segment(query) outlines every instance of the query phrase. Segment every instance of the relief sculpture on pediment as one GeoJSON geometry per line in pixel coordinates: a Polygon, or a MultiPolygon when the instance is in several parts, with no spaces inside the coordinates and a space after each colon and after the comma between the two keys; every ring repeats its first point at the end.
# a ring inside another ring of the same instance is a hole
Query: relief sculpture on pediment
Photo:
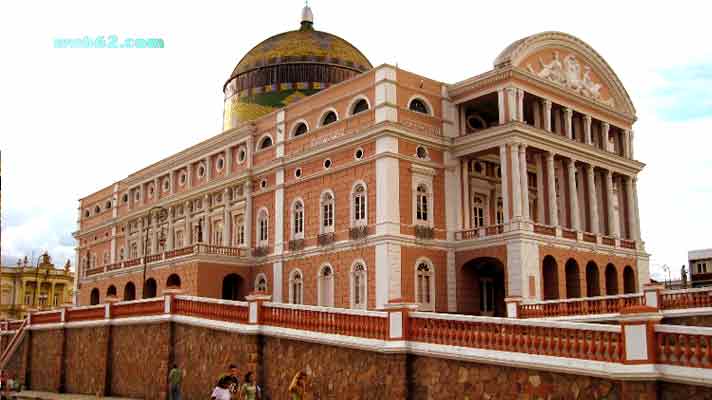
{"type": "Polygon", "coordinates": [[[611,97],[604,99],[601,92],[602,84],[594,82],[591,73],[591,67],[587,65],[582,65],[577,59],[575,54],[571,53],[567,54],[562,61],[559,51],[554,51],[552,60],[547,64],[540,56],[538,60],[539,68],[537,72],[531,63],[527,64],[527,68],[529,72],[543,79],[553,82],[574,92],[602,103],[611,107],[615,107],[615,100],[611,97]]]}

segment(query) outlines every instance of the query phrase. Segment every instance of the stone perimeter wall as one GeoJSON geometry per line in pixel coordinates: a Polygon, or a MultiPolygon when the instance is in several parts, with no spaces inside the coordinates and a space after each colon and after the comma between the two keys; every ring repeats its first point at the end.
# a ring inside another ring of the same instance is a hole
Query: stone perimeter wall
{"type": "Polygon", "coordinates": [[[237,364],[241,372],[254,371],[267,399],[287,399],[286,389],[297,370],[309,370],[314,398],[325,399],[558,399],[712,399],[712,388],[661,382],[628,382],[519,368],[506,367],[404,354],[384,354],[264,336],[252,336],[169,322],[151,324],[30,331],[11,358],[8,368],[33,390],[91,394],[102,394],[151,400],[166,399],[167,373],[171,364],[176,362],[186,373],[183,384],[183,399],[207,398],[217,379],[231,363],[237,364]]]}

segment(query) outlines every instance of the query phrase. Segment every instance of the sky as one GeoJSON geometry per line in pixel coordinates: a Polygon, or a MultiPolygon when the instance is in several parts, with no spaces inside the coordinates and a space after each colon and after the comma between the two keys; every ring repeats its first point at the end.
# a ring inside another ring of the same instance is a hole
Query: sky
{"type": "MultiPolygon", "coordinates": [[[[127,176],[133,172],[222,131],[222,86],[243,54],[270,35],[298,28],[303,2],[295,0],[190,2],[186,1],[28,1],[0,2],[0,144],[2,155],[2,259],[7,263],[48,250],[59,266],[73,255],[78,199],[127,176]],[[124,38],[163,38],[164,49],[54,49],[54,39],[101,36],[124,38]]],[[[316,29],[340,35],[364,52],[374,65],[388,63],[451,84],[489,70],[500,51],[519,38],[547,30],[565,31],[587,42],[605,58],[622,81],[637,108],[638,122],[634,125],[636,158],[647,164],[638,180],[642,235],[651,258],[652,276],[662,279],[662,265],[670,265],[674,276],[687,261],[687,250],[712,247],[708,226],[712,226],[712,59],[710,5],[696,1],[645,2],[600,1],[583,6],[567,1],[528,2],[422,1],[371,1],[311,0],[316,29]]]]}

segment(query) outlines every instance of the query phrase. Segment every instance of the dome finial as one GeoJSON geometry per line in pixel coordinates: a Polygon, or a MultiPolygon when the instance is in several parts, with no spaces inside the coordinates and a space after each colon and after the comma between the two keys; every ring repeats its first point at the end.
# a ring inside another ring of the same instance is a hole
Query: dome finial
{"type": "Polygon", "coordinates": [[[305,5],[302,11],[301,28],[302,30],[313,29],[313,14],[311,8],[309,7],[308,0],[305,0],[305,5]]]}

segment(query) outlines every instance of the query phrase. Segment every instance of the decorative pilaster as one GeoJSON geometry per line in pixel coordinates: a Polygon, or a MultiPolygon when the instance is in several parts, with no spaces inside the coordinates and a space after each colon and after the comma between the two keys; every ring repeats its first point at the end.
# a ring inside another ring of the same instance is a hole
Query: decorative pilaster
{"type": "Polygon", "coordinates": [[[590,222],[591,220],[590,232],[594,234],[599,234],[599,225],[598,204],[595,183],[595,173],[594,168],[591,164],[586,164],[588,194],[589,212],[590,222]]]}
{"type": "Polygon", "coordinates": [[[175,207],[171,206],[168,211],[168,220],[167,222],[168,226],[167,231],[166,250],[174,250],[174,240],[175,232],[174,219],[175,207]]]}
{"type": "Polygon", "coordinates": [[[505,89],[501,88],[497,90],[498,98],[498,106],[499,116],[498,114],[499,120],[499,124],[502,125],[506,122],[505,103],[505,89]]]}
{"type": "Polygon", "coordinates": [[[536,173],[536,186],[537,194],[536,198],[537,208],[537,222],[544,224],[546,223],[545,218],[544,179],[542,154],[540,153],[535,155],[536,173]]]}
{"type": "Polygon", "coordinates": [[[503,210],[503,221],[506,226],[510,221],[509,189],[508,184],[508,173],[509,171],[507,159],[507,145],[502,144],[499,148],[500,152],[500,160],[501,182],[501,190],[503,210]]]}
{"type": "Polygon", "coordinates": [[[186,201],[184,206],[185,224],[185,230],[184,234],[186,247],[193,244],[193,236],[191,220],[190,201],[186,201]]]}
{"type": "Polygon", "coordinates": [[[470,207],[471,209],[470,190],[469,185],[470,181],[469,168],[468,169],[469,160],[464,158],[461,162],[461,169],[462,183],[463,193],[462,191],[464,205],[463,209],[464,213],[463,221],[464,229],[471,229],[471,224],[470,207]]]}
{"type": "Polygon", "coordinates": [[[636,208],[634,196],[634,192],[633,177],[629,176],[625,176],[626,193],[627,209],[628,223],[628,227],[629,235],[631,239],[637,241],[639,240],[639,236],[637,236],[637,232],[639,232],[638,223],[635,216],[635,208],[636,208]]]}
{"type": "Polygon", "coordinates": [[[228,146],[228,147],[225,148],[225,176],[230,176],[232,171],[232,163],[233,163],[232,159],[233,153],[232,148],[228,146]]]}
{"type": "Polygon", "coordinates": [[[558,208],[556,192],[555,175],[554,157],[554,153],[549,152],[547,155],[547,174],[548,192],[549,214],[550,218],[549,221],[549,225],[555,226],[559,226],[558,215],[558,208]]]}
{"type": "Polygon", "coordinates": [[[513,87],[506,88],[507,98],[508,118],[508,122],[516,121],[518,117],[517,104],[518,104],[517,97],[517,88],[513,87]]]}
{"type": "Polygon", "coordinates": [[[519,88],[517,88],[517,121],[522,122],[524,121],[524,90],[519,88]]]}
{"type": "MultiPolygon", "coordinates": [[[[250,255],[252,247],[251,235],[253,227],[252,214],[253,203],[252,196],[252,184],[250,179],[244,185],[245,203],[246,201],[244,220],[243,226],[245,239],[246,248],[248,252],[248,255],[250,255]]],[[[281,289],[280,291],[280,302],[281,300],[281,289]]],[[[277,292],[273,290],[273,294],[277,292]]]]}
{"type": "Polygon", "coordinates": [[[230,235],[232,222],[232,218],[230,216],[229,205],[229,196],[230,192],[228,188],[225,187],[223,195],[224,202],[223,213],[223,233],[222,242],[220,245],[227,247],[230,246],[230,235]]]}
{"type": "Polygon", "coordinates": [[[640,222],[639,212],[639,208],[637,190],[637,177],[632,177],[632,188],[634,204],[633,213],[636,222],[635,227],[634,236],[636,241],[642,241],[640,222]]]}
{"type": "Polygon", "coordinates": [[[613,179],[611,170],[606,170],[605,173],[607,196],[607,202],[606,200],[608,211],[608,235],[615,237],[619,237],[619,224],[616,218],[616,214],[613,203],[614,199],[613,179]]]}
{"type": "Polygon", "coordinates": [[[511,179],[512,201],[512,218],[516,221],[522,218],[522,206],[521,183],[519,161],[519,143],[510,144],[511,179]]]}
{"type": "Polygon", "coordinates": [[[601,127],[601,137],[602,149],[606,150],[607,151],[611,151],[611,147],[609,143],[609,138],[610,124],[607,122],[602,122],[601,127]]]}

